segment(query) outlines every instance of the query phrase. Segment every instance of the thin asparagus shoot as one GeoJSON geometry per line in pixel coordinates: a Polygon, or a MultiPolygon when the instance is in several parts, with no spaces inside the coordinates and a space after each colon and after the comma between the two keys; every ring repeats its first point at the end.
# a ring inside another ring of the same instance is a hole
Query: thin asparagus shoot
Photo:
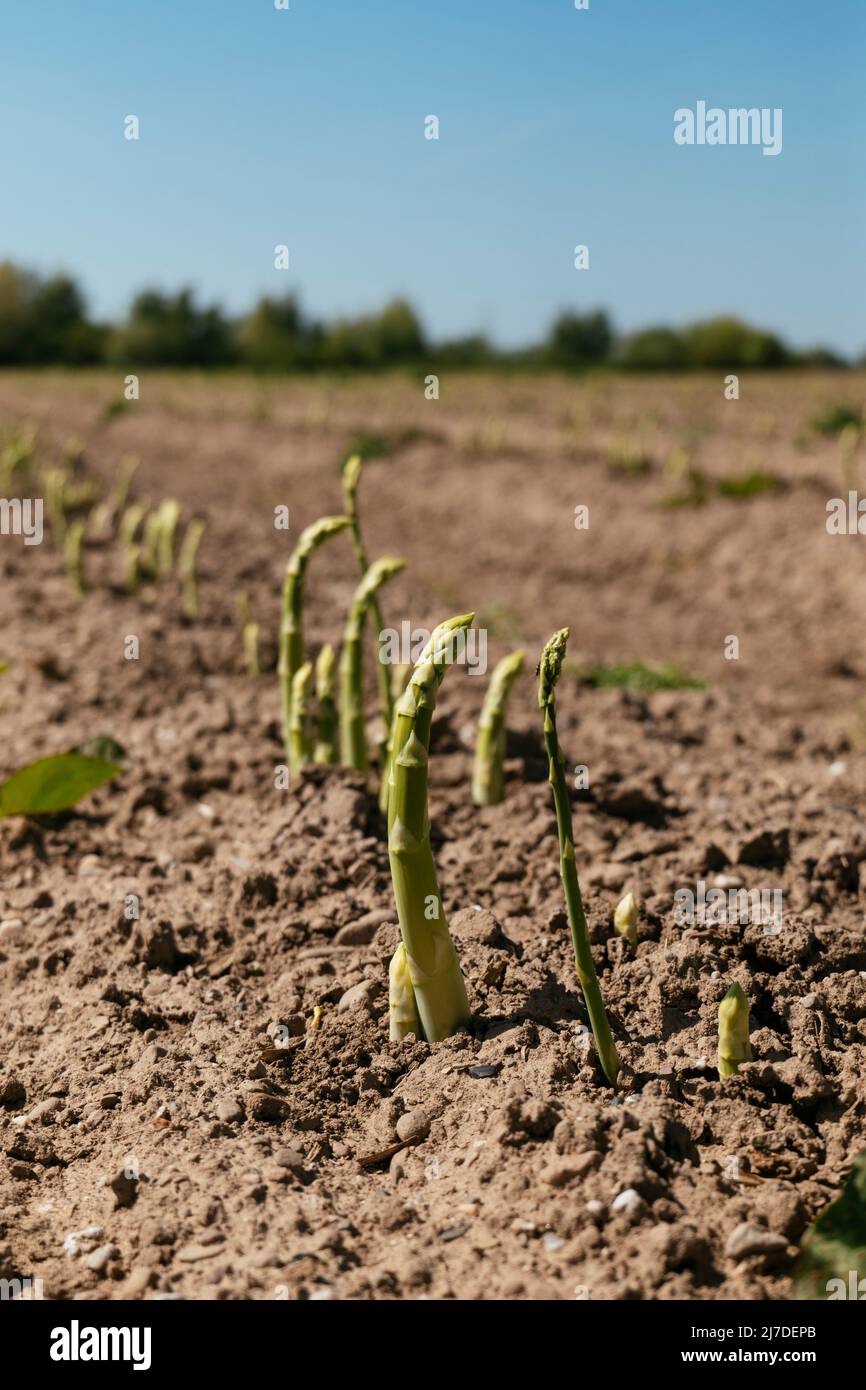
{"type": "Polygon", "coordinates": [[[334,678],[336,659],[333,646],[326,643],[320,650],[315,667],[316,694],[318,711],[317,724],[317,735],[314,753],[314,762],[321,765],[334,765],[337,761],[337,713],[334,678]]]}
{"type": "Polygon", "coordinates": [[[544,739],[549,761],[549,780],[552,788],[560,847],[560,870],[573,942],[577,974],[585,1000],[602,1069],[610,1085],[615,1086],[620,1064],[618,1054],[612,1038],[593,961],[575,861],[572,815],[565,773],[565,760],[558,742],[555,707],[555,687],[561,672],[569,632],[567,628],[556,633],[544,648],[539,667],[539,706],[543,716],[544,739]]]}
{"type": "Polygon", "coordinates": [[[400,1041],[411,1033],[418,1039],[422,1038],[421,1028],[415,996],[410,976],[405,947],[401,940],[391,960],[389,966],[389,1040],[400,1041]]]}
{"type": "Polygon", "coordinates": [[[634,952],[637,946],[637,929],[638,909],[636,900],[633,892],[629,892],[621,900],[616,907],[614,915],[614,931],[629,942],[634,952]]]}
{"type": "Polygon", "coordinates": [[[396,732],[389,776],[388,843],[393,886],[410,982],[414,991],[422,1039],[432,1043],[448,1037],[469,1020],[470,1015],[464,980],[446,921],[430,843],[430,826],[427,802],[428,760],[431,724],[437,692],[446,671],[475,616],[468,614],[450,619],[437,627],[417,660],[404,693],[397,702],[396,732]]]}
{"type": "Polygon", "coordinates": [[[131,541],[124,550],[125,562],[125,573],[124,580],[127,591],[131,594],[136,594],[140,586],[141,576],[141,547],[137,544],[131,541]]]}
{"type": "Polygon", "coordinates": [[[363,672],[363,642],[368,616],[381,586],[405,569],[405,561],[391,557],[383,557],[368,568],[354,594],[344,633],[340,664],[340,717],[341,759],[344,765],[366,774],[369,765],[364,712],[363,672]]]}
{"type": "MultiPolygon", "coordinates": [[[[158,512],[159,522],[159,531],[157,549],[157,572],[162,579],[172,573],[174,566],[175,537],[181,512],[180,503],[174,499],[166,499],[161,502],[158,512]]],[[[191,526],[187,528],[186,537],[190,534],[191,526]]]]}
{"type": "Polygon", "coordinates": [[[254,620],[246,591],[240,591],[236,598],[236,610],[242,633],[245,666],[248,677],[257,678],[261,675],[260,652],[260,625],[254,620]]]}
{"type": "MultiPolygon", "coordinates": [[[[344,510],[350,521],[352,544],[362,579],[369,568],[367,552],[361,531],[357,501],[357,496],[363,465],[361,455],[351,455],[344,465],[343,476],[344,510]]],[[[394,699],[387,665],[381,659],[382,634],[384,627],[378,596],[374,594],[370,604],[370,611],[375,630],[379,659],[377,667],[377,680],[379,691],[380,714],[384,726],[379,749],[380,765],[383,781],[386,775],[385,762],[385,751],[393,717],[394,699]]]]}
{"type": "Polygon", "coordinates": [[[408,663],[397,663],[392,666],[390,686],[394,707],[384,751],[382,758],[379,791],[379,808],[381,813],[387,817],[390,780],[390,764],[396,727],[396,705],[405,688],[411,667],[408,663]]]}
{"type": "Polygon", "coordinates": [[[161,538],[162,524],[160,509],[158,508],[146,514],[143,524],[143,534],[141,564],[143,573],[150,579],[154,579],[158,576],[160,542],[161,538]]]}
{"type": "Polygon", "coordinates": [[[718,1068],[720,1080],[737,1074],[741,1063],[751,1061],[752,1055],[749,1037],[749,1005],[747,997],[739,984],[735,982],[721,1001],[718,1012],[718,1068]]]}
{"type": "Polygon", "coordinates": [[[292,773],[297,773],[310,762],[312,755],[312,742],[309,709],[309,693],[312,680],[313,668],[311,663],[306,662],[295,672],[292,682],[292,697],[290,721],[290,768],[292,773]]]}
{"type": "Polygon", "coordinates": [[[125,549],[134,542],[139,529],[150,508],[150,502],[148,498],[131,504],[124,509],[118,526],[118,541],[121,547],[125,549]]]}
{"type": "Polygon", "coordinates": [[[280,692],[282,729],[286,754],[291,768],[290,728],[291,718],[292,681],[296,672],[303,663],[303,602],[306,571],[311,555],[324,542],[351,525],[349,516],[332,516],[323,518],[307,527],[302,533],[288,563],[284,581],[279,639],[278,678],[280,692]]]}
{"type": "Polygon", "coordinates": [[[518,649],[502,659],[494,669],[487,690],[478,726],[472,786],[473,799],[477,805],[497,804],[504,797],[505,714],[509,694],[524,664],[525,652],[518,649]]]}
{"type": "Polygon", "coordinates": [[[83,542],[86,526],[84,521],[78,520],[69,525],[64,538],[64,556],[67,572],[72,580],[78,595],[84,595],[87,588],[84,570],[83,557],[83,542]]]}
{"type": "Polygon", "coordinates": [[[183,602],[183,610],[187,618],[194,619],[199,616],[199,599],[197,565],[198,549],[207,524],[201,518],[192,518],[185,531],[178,558],[178,570],[182,585],[183,602]]]}

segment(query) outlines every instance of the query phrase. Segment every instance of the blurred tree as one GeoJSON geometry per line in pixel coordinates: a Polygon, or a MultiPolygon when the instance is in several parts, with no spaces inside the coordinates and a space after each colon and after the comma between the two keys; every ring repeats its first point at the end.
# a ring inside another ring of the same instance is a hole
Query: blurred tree
{"type": "Polygon", "coordinates": [[[580,367],[602,362],[609,358],[613,340],[613,335],[607,315],[601,310],[589,314],[581,315],[570,311],[562,313],[555,321],[549,335],[547,357],[553,364],[564,367],[580,367]]]}
{"type": "Polygon", "coordinates": [[[217,306],[201,309],[197,308],[192,290],[183,289],[173,296],[154,290],[144,290],[134,299],[127,322],[112,335],[110,354],[113,360],[123,364],[210,367],[228,364],[236,358],[231,327],[217,306]]]}
{"type": "Polygon", "coordinates": [[[773,367],[783,365],[787,359],[787,353],[780,341],[774,335],[753,329],[737,318],[721,316],[692,324],[684,333],[689,365],[702,368],[755,367],[773,367]]]}
{"type": "Polygon", "coordinates": [[[618,365],[630,370],[660,370],[673,371],[682,369],[687,360],[687,349],[681,334],[668,327],[658,326],[633,334],[625,340],[617,356],[618,365]]]}

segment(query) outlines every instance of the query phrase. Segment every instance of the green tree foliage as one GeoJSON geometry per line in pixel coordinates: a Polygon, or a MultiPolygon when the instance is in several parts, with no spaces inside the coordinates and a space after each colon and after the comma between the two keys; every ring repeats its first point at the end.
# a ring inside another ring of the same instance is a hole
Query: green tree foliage
{"type": "Polygon", "coordinates": [[[607,316],[602,310],[583,315],[572,312],[563,312],[554,322],[549,337],[547,355],[552,364],[566,368],[579,368],[601,363],[609,358],[613,343],[613,333],[607,316]]]}
{"type": "Polygon", "coordinates": [[[212,367],[227,364],[235,358],[232,329],[217,306],[199,310],[190,289],[183,289],[173,296],[154,290],[145,290],[134,299],[127,322],[115,333],[110,344],[110,358],[121,364],[212,367]]]}
{"type": "Polygon", "coordinates": [[[681,334],[666,326],[657,326],[634,334],[625,340],[617,359],[620,365],[628,370],[650,371],[654,370],[677,371],[687,365],[688,356],[686,344],[681,334]]]}

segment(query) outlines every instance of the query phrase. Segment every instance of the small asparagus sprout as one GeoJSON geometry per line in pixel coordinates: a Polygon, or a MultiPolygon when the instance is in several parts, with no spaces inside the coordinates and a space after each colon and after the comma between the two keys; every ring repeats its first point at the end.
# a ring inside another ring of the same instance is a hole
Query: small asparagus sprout
{"type": "Polygon", "coordinates": [[[136,594],[140,586],[141,576],[141,549],[139,545],[133,542],[126,546],[124,553],[125,557],[125,587],[130,594],[136,594]]]}
{"type": "Polygon", "coordinates": [[[303,606],[304,582],[308,563],[313,551],[330,538],[338,534],[351,525],[349,516],[324,517],[302,531],[288,564],[284,580],[279,641],[278,678],[280,691],[282,727],[286,755],[291,766],[290,726],[291,720],[292,683],[295,673],[303,663],[303,606]]]}
{"type": "Polygon", "coordinates": [[[205,521],[199,518],[193,518],[187,525],[178,558],[178,568],[183,590],[183,611],[187,618],[194,619],[199,616],[199,606],[197,564],[198,549],[206,526],[205,521]]]}
{"type": "Polygon", "coordinates": [[[79,595],[83,595],[86,591],[86,584],[83,561],[83,541],[86,527],[84,522],[79,520],[72,523],[66,531],[64,542],[64,556],[67,572],[72,580],[79,595]]]}
{"type": "Polygon", "coordinates": [[[718,1012],[718,1068],[720,1080],[738,1073],[740,1064],[753,1060],[749,1038],[749,1005],[747,997],[739,984],[735,982],[721,1001],[718,1012]]]}
{"type": "Polygon", "coordinates": [[[415,995],[409,971],[405,947],[401,940],[389,964],[389,1040],[400,1041],[411,1033],[420,1039],[422,1035],[415,995]]]}
{"type": "Polygon", "coordinates": [[[379,808],[381,813],[387,817],[390,780],[390,764],[396,727],[396,705],[405,688],[411,668],[410,664],[402,663],[392,665],[390,687],[394,706],[390,726],[382,760],[382,766],[379,790],[379,808]]]}
{"type": "MultiPolygon", "coordinates": [[[[387,775],[386,760],[386,746],[393,717],[394,699],[387,664],[381,661],[381,634],[384,626],[378,597],[374,594],[370,603],[370,611],[374,625],[379,655],[377,670],[381,719],[383,723],[382,741],[379,748],[381,776],[384,782],[387,775]]],[[[345,512],[350,521],[352,543],[361,577],[365,576],[368,569],[368,558],[360,527],[357,498],[363,463],[360,455],[352,455],[346,462],[343,469],[343,487],[345,512]]]]}
{"type": "Polygon", "coordinates": [[[108,497],[95,508],[92,517],[92,531],[99,536],[110,533],[116,518],[122,515],[126,507],[130,488],[134,475],[138,467],[139,461],[134,455],[126,455],[121,458],[114,483],[108,497]]]}
{"type": "Polygon", "coordinates": [[[477,805],[497,804],[504,796],[505,716],[509,694],[524,664],[525,652],[519,649],[503,658],[494,669],[487,691],[479,721],[474,765],[472,791],[473,799],[477,805]]]}
{"type": "Polygon", "coordinates": [[[391,557],[383,557],[370,566],[356,589],[350,609],[344,634],[340,665],[340,714],[341,758],[344,765],[363,773],[367,772],[369,765],[365,726],[363,680],[363,642],[368,613],[372,608],[380,587],[405,568],[405,561],[391,557]]]}
{"type": "Polygon", "coordinates": [[[336,658],[333,646],[325,644],[321,649],[315,665],[316,694],[318,707],[317,738],[314,753],[314,762],[321,765],[334,765],[337,761],[336,735],[337,731],[337,712],[335,696],[334,674],[336,658]]]}
{"type": "Polygon", "coordinates": [[[158,508],[146,514],[143,524],[143,534],[141,564],[143,574],[149,579],[155,579],[158,573],[160,540],[162,523],[160,512],[158,508]]]}
{"type": "Polygon", "coordinates": [[[245,667],[248,675],[253,678],[258,678],[261,674],[261,669],[259,649],[260,645],[260,625],[254,620],[246,591],[240,591],[236,597],[236,608],[238,620],[242,633],[245,667]]]}
{"type": "Polygon", "coordinates": [[[617,934],[627,940],[634,951],[637,945],[637,930],[638,906],[633,892],[628,892],[618,904],[614,914],[614,929],[617,934]]]}
{"type": "Polygon", "coordinates": [[[544,648],[539,667],[539,706],[543,714],[544,738],[549,760],[549,779],[553,793],[560,847],[560,870],[573,942],[577,974],[583,992],[598,1053],[605,1076],[611,1085],[615,1086],[620,1064],[617,1051],[612,1039],[592,956],[575,862],[572,814],[564,768],[564,759],[557,737],[555,714],[555,687],[561,672],[569,632],[567,628],[556,633],[544,648]]]}
{"type": "MultiPolygon", "coordinates": [[[[164,578],[171,574],[174,567],[175,537],[182,507],[175,499],[164,499],[158,510],[159,530],[157,548],[157,571],[160,577],[164,578]]],[[[187,528],[186,537],[190,534],[191,526],[187,528]]]]}
{"type": "Polygon", "coordinates": [[[134,542],[138,531],[149,510],[150,504],[149,499],[134,503],[125,508],[121,517],[118,530],[118,540],[121,547],[125,549],[134,542]]]}
{"type": "Polygon", "coordinates": [[[310,761],[312,754],[312,741],[310,727],[309,704],[309,693],[313,671],[312,663],[306,662],[295,672],[292,682],[292,697],[290,723],[290,766],[293,773],[298,772],[310,761]]]}
{"type": "Polygon", "coordinates": [[[409,979],[414,991],[422,1039],[432,1043],[448,1037],[469,1020],[470,1014],[464,981],[445,917],[430,842],[430,826],[427,803],[428,759],[431,725],[437,690],[475,614],[454,617],[437,627],[418,658],[406,689],[396,704],[397,719],[393,753],[389,773],[388,842],[390,866],[409,979]]]}

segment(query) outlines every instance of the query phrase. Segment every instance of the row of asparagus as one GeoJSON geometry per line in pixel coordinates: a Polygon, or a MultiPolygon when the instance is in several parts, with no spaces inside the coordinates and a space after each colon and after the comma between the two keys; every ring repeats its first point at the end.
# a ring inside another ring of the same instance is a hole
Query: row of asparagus
{"type": "MultiPolygon", "coordinates": [[[[451,618],[437,626],[397,694],[380,650],[378,666],[379,711],[387,736],[380,745],[380,805],[387,814],[389,858],[401,939],[389,965],[389,1035],[395,1041],[410,1035],[432,1042],[443,1040],[471,1021],[467,990],[447,922],[431,847],[428,805],[428,768],[431,728],[438,690],[476,616],[470,613],[451,618]]],[[[363,691],[364,632],[371,617],[381,643],[383,627],[378,595],[383,585],[405,568],[405,561],[386,556],[370,565],[361,534],[357,502],[361,459],[351,458],[343,471],[345,514],[321,519],[303,532],[287,566],[283,595],[278,668],[284,741],[291,770],[299,771],[307,762],[336,763],[338,730],[341,762],[366,774],[369,766],[363,691]],[[335,700],[333,647],[323,646],[316,661],[317,731],[313,738],[309,696],[315,671],[305,656],[303,625],[304,582],[310,558],[323,543],[348,530],[361,574],[346,623],[339,667],[339,713],[335,700]]],[[[569,629],[561,629],[545,645],[538,668],[538,698],[558,833],[560,871],[578,976],[602,1070],[610,1085],[615,1087],[620,1066],[594,965],[576,865],[570,797],[556,723],[556,690],[566,652],[569,629]]],[[[479,722],[472,786],[475,802],[492,805],[504,795],[505,716],[508,696],[524,664],[524,651],[505,656],[492,673],[479,722]]],[[[723,1000],[719,1013],[719,1076],[733,1075],[749,1056],[748,1002],[736,983],[723,1000]]],[[[637,942],[637,903],[629,893],[615,911],[614,928],[635,950],[637,942]]]]}

